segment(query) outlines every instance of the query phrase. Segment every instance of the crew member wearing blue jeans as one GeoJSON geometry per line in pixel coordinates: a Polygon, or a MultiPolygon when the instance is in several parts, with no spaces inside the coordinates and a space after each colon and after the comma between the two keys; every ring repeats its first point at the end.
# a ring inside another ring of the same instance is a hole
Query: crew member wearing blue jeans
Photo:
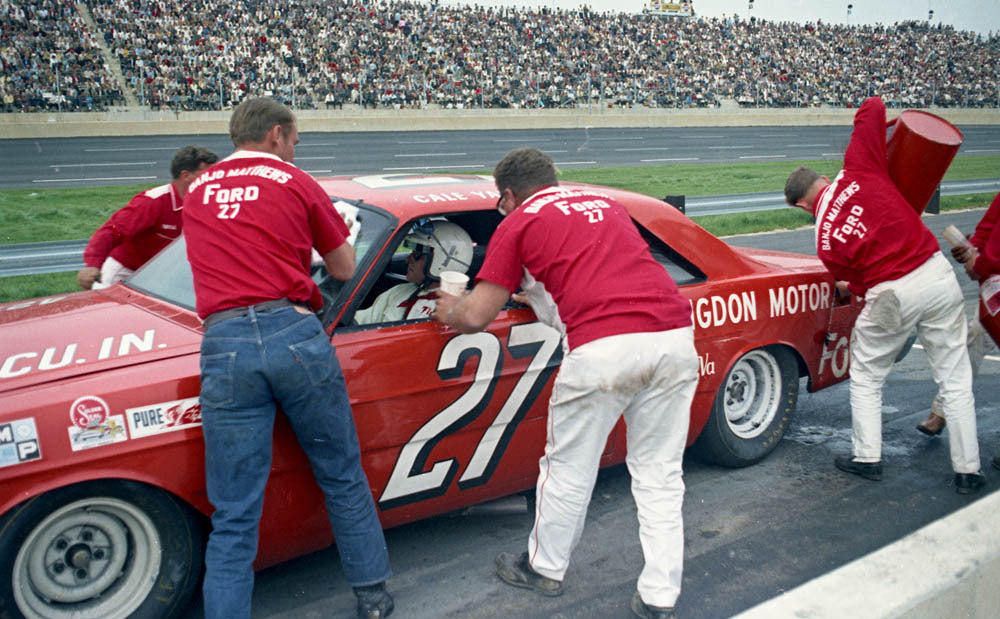
{"type": "Polygon", "coordinates": [[[331,276],[344,282],[354,273],[355,257],[346,226],[320,185],[291,163],[298,138],[294,115],[283,105],[265,97],[244,101],[233,113],[229,131],[238,150],[194,180],[186,197],[184,222],[198,313],[204,320],[205,331],[201,349],[201,401],[206,454],[206,488],[215,510],[206,553],[206,574],[203,588],[206,618],[237,619],[250,617],[253,572],[264,493],[270,467],[273,426],[277,405],[285,412],[322,491],[346,578],[357,596],[357,616],[364,619],[380,619],[392,613],[394,603],[384,584],[390,574],[387,549],[369,486],[361,465],[361,452],[341,369],[329,339],[313,312],[322,306],[322,298],[309,273],[313,248],[321,255],[331,276]]]}

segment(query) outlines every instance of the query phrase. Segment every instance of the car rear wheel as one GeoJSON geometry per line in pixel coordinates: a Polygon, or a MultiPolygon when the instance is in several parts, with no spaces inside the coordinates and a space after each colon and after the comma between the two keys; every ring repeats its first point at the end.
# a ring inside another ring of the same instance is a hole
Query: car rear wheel
{"type": "Polygon", "coordinates": [[[201,575],[204,529],[196,516],[163,491],[130,481],[101,481],[81,484],[49,492],[19,505],[0,519],[0,616],[52,619],[157,618],[173,616],[183,610],[201,575]]]}
{"type": "Polygon", "coordinates": [[[744,467],[760,461],[774,449],[782,437],[796,405],[799,385],[797,366],[793,354],[786,348],[774,346],[754,350],[745,354],[732,366],[716,396],[708,422],[693,447],[696,454],[704,460],[729,467],[744,467]]]}

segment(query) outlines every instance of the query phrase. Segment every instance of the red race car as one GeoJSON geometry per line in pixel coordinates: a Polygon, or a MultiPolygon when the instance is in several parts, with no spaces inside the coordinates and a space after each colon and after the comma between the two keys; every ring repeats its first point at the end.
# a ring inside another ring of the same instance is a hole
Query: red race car
{"type": "MultiPolygon", "coordinates": [[[[199,403],[199,346],[201,337],[183,239],[176,241],[125,283],[106,289],[0,305],[0,402],[0,616],[85,617],[167,616],[184,608],[200,576],[205,526],[212,509],[206,498],[199,403]]],[[[407,237],[430,221],[448,220],[464,229],[473,240],[472,275],[500,218],[494,207],[498,195],[489,177],[389,175],[321,179],[336,206],[356,219],[357,272],[343,284],[314,269],[326,302],[321,314],[344,371],[362,447],[364,466],[385,528],[533,488],[544,443],[547,399],[563,352],[557,332],[538,321],[530,308],[511,303],[483,333],[460,334],[428,319],[358,325],[353,316],[391,286],[404,280],[407,237]]],[[[620,190],[601,188],[626,206],[652,251],[691,301],[702,377],[692,407],[688,443],[702,457],[728,467],[749,466],[776,448],[795,408],[801,376],[814,391],[847,378],[850,328],[861,306],[857,300],[835,301],[833,280],[815,257],[730,247],[661,200],[620,190]]],[[[319,489],[286,421],[280,415],[274,434],[273,464],[261,521],[258,569],[323,547],[333,541],[319,489]]],[[[625,432],[621,423],[608,440],[603,466],[625,461],[625,432]]]]}

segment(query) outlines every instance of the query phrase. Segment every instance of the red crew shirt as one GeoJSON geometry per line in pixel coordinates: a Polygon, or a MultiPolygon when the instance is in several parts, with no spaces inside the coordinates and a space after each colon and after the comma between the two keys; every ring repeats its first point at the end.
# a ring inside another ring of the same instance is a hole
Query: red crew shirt
{"type": "Polygon", "coordinates": [[[536,192],[501,222],[490,241],[485,261],[476,278],[498,284],[513,292],[524,289],[540,319],[566,334],[568,347],[572,349],[599,338],[628,333],[657,332],[691,325],[691,307],[662,265],[656,262],[626,210],[609,196],[590,190],[553,186],[536,192]]]}
{"type": "Polygon", "coordinates": [[[876,96],[865,101],[855,115],[854,130],[844,158],[844,167],[833,182],[818,194],[815,205],[817,254],[834,278],[848,282],[850,290],[857,296],[864,296],[868,289],[880,283],[900,278],[925,263],[940,248],[932,232],[924,225],[916,211],[905,199],[889,177],[886,147],[886,115],[884,103],[876,96]]]}
{"type": "Polygon", "coordinates": [[[92,236],[84,252],[84,262],[86,266],[100,268],[109,255],[128,269],[136,270],[180,235],[182,227],[182,200],[171,182],[135,195],[126,206],[115,212],[92,236]]]}
{"type": "Polygon", "coordinates": [[[323,307],[321,294],[309,274],[312,247],[324,256],[345,242],[349,231],[326,194],[313,178],[293,165],[269,153],[241,150],[207,169],[190,186],[184,201],[184,223],[188,257],[192,269],[198,315],[203,318],[222,310],[283,298],[310,304],[315,311],[323,307]]]}
{"type": "Polygon", "coordinates": [[[997,193],[990,206],[977,226],[974,234],[970,241],[980,252],[973,266],[974,270],[984,279],[1000,273],[1000,228],[997,224],[1000,219],[1000,193],[997,193]]]}

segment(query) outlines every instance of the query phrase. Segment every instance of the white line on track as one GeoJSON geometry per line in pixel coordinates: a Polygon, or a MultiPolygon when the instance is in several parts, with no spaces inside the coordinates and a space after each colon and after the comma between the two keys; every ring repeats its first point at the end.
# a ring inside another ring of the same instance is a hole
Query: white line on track
{"type": "Polygon", "coordinates": [[[784,147],[828,147],[830,144],[788,144],[784,147]]]}
{"type": "Polygon", "coordinates": [[[313,160],[329,160],[336,159],[336,156],[309,156],[305,157],[296,157],[295,159],[296,161],[313,160]]]}
{"type": "Polygon", "coordinates": [[[92,167],[99,167],[106,166],[110,167],[117,166],[130,166],[155,165],[157,162],[110,162],[106,163],[95,163],[73,164],[52,164],[47,167],[54,168],[92,167]]]}
{"type": "Polygon", "coordinates": [[[545,138],[539,138],[525,137],[527,138],[503,139],[493,139],[492,142],[515,142],[519,143],[532,142],[530,143],[538,142],[542,142],[551,141],[551,139],[545,138]]]}
{"type": "Polygon", "coordinates": [[[772,133],[774,134],[757,134],[758,137],[798,137],[798,134],[772,133]]]}
{"type": "Polygon", "coordinates": [[[407,154],[395,154],[394,157],[421,157],[454,156],[464,156],[468,153],[461,152],[459,153],[429,153],[407,154]]]}
{"type": "Polygon", "coordinates": [[[398,144],[416,145],[425,144],[443,144],[449,142],[446,140],[418,140],[414,141],[397,141],[398,144]]]}
{"type": "Polygon", "coordinates": [[[677,136],[673,139],[718,139],[729,137],[724,134],[719,135],[713,134],[695,134],[693,135],[685,135],[677,136]]]}
{"type": "Polygon", "coordinates": [[[821,156],[834,156],[838,157],[842,155],[842,153],[821,153],[821,156]]]}
{"type": "Polygon", "coordinates": [[[138,151],[168,150],[177,150],[181,147],[173,146],[167,147],[152,147],[130,148],[97,148],[85,149],[84,152],[115,152],[138,151]]]}
{"type": "Polygon", "coordinates": [[[964,151],[966,153],[981,153],[996,152],[1000,152],[1000,149],[972,149],[964,151]]]}
{"type": "Polygon", "coordinates": [[[307,173],[311,175],[316,174],[321,174],[332,173],[332,169],[327,169],[323,170],[303,170],[307,173]]]}
{"type": "Polygon", "coordinates": [[[724,146],[709,146],[708,149],[715,149],[720,150],[725,149],[729,150],[738,149],[750,149],[756,147],[752,145],[726,145],[724,146]]]}
{"type": "Polygon", "coordinates": [[[649,159],[643,159],[640,161],[644,163],[655,162],[659,162],[682,161],[695,161],[700,159],[697,157],[690,157],[686,158],[671,158],[649,159]]]}
{"type": "Polygon", "coordinates": [[[624,141],[628,140],[635,141],[640,141],[646,138],[639,136],[635,137],[601,137],[589,138],[593,141],[624,141]]]}
{"type": "Polygon", "coordinates": [[[613,149],[617,152],[626,152],[649,151],[659,151],[670,150],[670,147],[642,147],[640,148],[621,148],[613,149]]]}
{"type": "Polygon", "coordinates": [[[418,170],[437,170],[444,169],[473,168],[482,168],[485,166],[481,164],[469,165],[451,165],[441,164],[443,165],[431,166],[401,167],[389,167],[381,169],[384,171],[395,171],[418,170]]]}
{"type": "Polygon", "coordinates": [[[740,156],[739,159],[767,159],[786,158],[786,155],[782,154],[783,155],[767,155],[745,156],[740,156]]]}
{"type": "Polygon", "coordinates": [[[596,164],[596,161],[569,161],[567,162],[554,162],[555,165],[575,165],[592,164],[596,164]]]}
{"type": "Polygon", "coordinates": [[[159,178],[156,176],[131,176],[129,177],[108,177],[86,178],[56,179],[33,179],[32,183],[48,183],[71,182],[102,181],[140,180],[149,180],[159,178]]]}
{"type": "Polygon", "coordinates": [[[547,154],[556,153],[567,153],[570,151],[566,150],[543,150],[542,152],[547,154]]]}

